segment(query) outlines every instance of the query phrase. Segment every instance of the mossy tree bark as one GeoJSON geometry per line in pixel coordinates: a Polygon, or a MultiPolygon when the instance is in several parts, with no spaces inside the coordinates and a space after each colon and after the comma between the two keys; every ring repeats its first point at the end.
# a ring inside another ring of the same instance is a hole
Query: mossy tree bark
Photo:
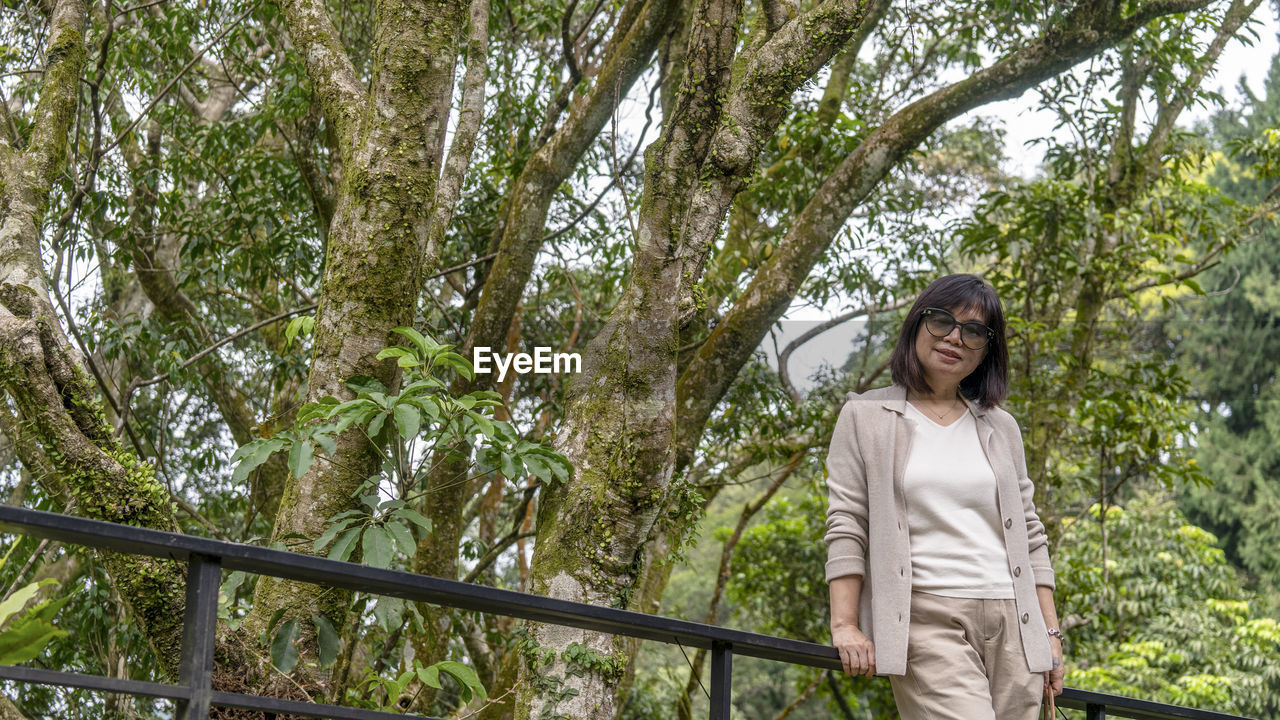
{"type": "MultiPolygon", "coordinates": [[[[756,157],[779,123],[795,88],[816,73],[851,36],[863,18],[862,2],[823,2],[797,18],[770,18],[738,54],[743,4],[732,0],[703,0],[692,10],[680,87],[661,135],[646,151],[645,180],[635,239],[636,252],[630,282],[606,324],[586,349],[583,370],[571,389],[565,423],[557,444],[576,467],[576,475],[568,484],[544,488],[531,576],[533,592],[559,598],[622,607],[630,606],[641,567],[642,550],[662,509],[674,466],[671,440],[676,427],[676,355],[681,325],[697,312],[694,286],[732,200],[754,170],[756,157]]],[[[546,712],[561,712],[575,718],[611,718],[616,710],[615,691],[629,657],[628,644],[604,634],[533,625],[525,648],[517,717],[536,717],[546,712]]]]}
{"type": "MultiPolygon", "coordinates": [[[[24,467],[45,469],[37,476],[51,496],[65,500],[68,510],[88,517],[160,529],[175,529],[167,492],[156,479],[153,468],[122,448],[112,435],[93,386],[59,324],[41,262],[41,222],[55,178],[65,169],[68,140],[87,54],[85,43],[86,6],[83,0],[59,0],[52,8],[43,84],[26,145],[6,127],[0,130],[0,381],[8,408],[18,420],[12,440],[24,467]]],[[[105,553],[102,559],[122,598],[126,599],[164,668],[175,673],[179,663],[185,580],[183,570],[172,562],[105,553]]]]}
{"type": "MultiPolygon", "coordinates": [[[[621,10],[595,74],[565,87],[553,103],[542,143],[534,151],[514,183],[508,199],[498,249],[460,352],[469,358],[474,347],[505,348],[508,335],[545,236],[547,216],[555,193],[571,176],[583,156],[608,122],[618,98],[624,97],[645,69],[679,4],[674,0],[630,0],[621,10]],[[569,94],[577,87],[586,87],[574,97],[569,94]]],[[[471,449],[465,443],[441,449],[433,459],[422,512],[433,522],[434,532],[420,543],[413,567],[416,572],[453,579],[457,578],[459,545],[465,525],[463,510],[472,492],[472,483],[459,481],[469,473],[471,449]]],[[[419,608],[427,620],[427,633],[413,637],[415,652],[426,662],[446,651],[449,613],[424,604],[419,608]]],[[[460,377],[450,386],[455,395],[491,388],[492,376],[480,375],[473,382],[460,377]]]]}
{"type": "MultiPolygon", "coordinates": [[[[355,375],[372,376],[393,388],[399,380],[394,363],[376,360],[376,354],[393,341],[392,328],[413,324],[422,279],[435,262],[432,225],[460,36],[468,4],[459,0],[388,0],[376,3],[372,70],[367,88],[360,80],[321,1],[287,0],[280,3],[291,40],[303,58],[326,119],[336,134],[342,168],[342,185],[336,189],[316,323],[307,399],[354,397],[344,382],[355,375]]],[[[379,456],[358,429],[339,436],[333,457],[319,459],[302,478],[286,482],[272,536],[298,551],[311,552],[311,543],[294,539],[319,537],[328,518],[358,505],[355,490],[379,469],[379,456]]],[[[322,614],[343,628],[350,595],[311,586],[262,578],[257,585],[253,610],[245,625],[252,631],[262,630],[277,611],[301,620],[303,666],[316,658],[314,614],[322,614]]]]}

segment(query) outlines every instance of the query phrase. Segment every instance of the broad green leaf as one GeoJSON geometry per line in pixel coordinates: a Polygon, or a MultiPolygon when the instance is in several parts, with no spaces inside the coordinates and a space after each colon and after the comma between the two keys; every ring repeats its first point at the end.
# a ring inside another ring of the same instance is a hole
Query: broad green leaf
{"type": "Polygon", "coordinates": [[[424,667],[418,667],[416,671],[418,678],[427,686],[437,689],[442,689],[439,679],[439,674],[440,670],[437,663],[433,665],[424,667]]]}
{"type": "Polygon", "coordinates": [[[331,542],[332,542],[337,535],[356,521],[356,518],[349,518],[338,522],[331,521],[329,526],[313,544],[313,553],[318,553],[331,542]]]}
{"type": "Polygon", "coordinates": [[[317,433],[312,438],[325,454],[332,456],[336,453],[336,442],[332,435],[317,433]]]}
{"type": "Polygon", "coordinates": [[[404,525],[394,521],[386,523],[383,527],[386,529],[390,538],[395,541],[396,545],[402,553],[411,558],[413,557],[416,551],[416,543],[408,528],[404,525]]]}
{"type": "Polygon", "coordinates": [[[443,661],[435,664],[441,672],[445,672],[457,679],[463,690],[464,702],[470,702],[473,693],[483,700],[487,695],[486,691],[474,670],[463,664],[451,661],[443,661]]]}
{"type": "Polygon", "coordinates": [[[26,614],[24,618],[34,619],[51,623],[55,614],[66,604],[72,599],[72,592],[57,598],[46,601],[38,604],[29,610],[26,614]]]}
{"type": "Polygon", "coordinates": [[[308,437],[294,443],[290,450],[288,464],[294,478],[300,478],[310,469],[314,456],[314,444],[308,437]]]}
{"type": "Polygon", "coordinates": [[[481,431],[487,438],[496,438],[496,430],[492,422],[484,416],[474,411],[468,411],[467,414],[481,431]]]}
{"type": "Polygon", "coordinates": [[[532,453],[524,455],[521,459],[528,471],[540,479],[549,482],[553,476],[551,470],[539,455],[532,453]]]}
{"type": "Polygon", "coordinates": [[[392,557],[391,539],[382,527],[374,526],[365,527],[362,540],[363,562],[367,565],[381,568],[385,568],[390,565],[392,557]]]}
{"type": "Polygon", "coordinates": [[[417,435],[421,425],[421,413],[415,406],[405,403],[395,405],[393,411],[395,421],[402,439],[407,442],[417,435]]]}
{"type": "Polygon", "coordinates": [[[386,359],[391,357],[402,358],[406,357],[413,358],[412,352],[402,347],[396,346],[383,349],[377,354],[376,359],[381,360],[386,359]]]}
{"type": "Polygon", "coordinates": [[[12,665],[28,661],[38,656],[49,642],[57,638],[66,636],[67,632],[60,630],[45,620],[24,618],[18,620],[8,629],[0,633],[0,664],[12,665]]]}
{"type": "Polygon", "coordinates": [[[273,665],[282,673],[289,673],[296,667],[298,660],[298,651],[295,643],[298,633],[298,621],[292,618],[281,624],[275,635],[270,647],[270,654],[273,665]]]}
{"type": "Polygon", "coordinates": [[[572,477],[573,471],[573,466],[564,456],[558,453],[550,451],[539,453],[540,458],[544,460],[559,480],[567,482],[572,477]]]}
{"type": "Polygon", "coordinates": [[[411,508],[404,507],[397,510],[392,513],[392,517],[397,517],[413,523],[428,533],[433,532],[433,524],[430,520],[411,508]]]}
{"type": "Polygon", "coordinates": [[[500,468],[503,475],[508,479],[517,480],[524,476],[523,467],[516,457],[508,453],[500,453],[500,468]]]}
{"type": "Polygon", "coordinates": [[[347,530],[340,536],[330,549],[327,558],[332,559],[346,561],[350,558],[351,554],[354,549],[354,543],[360,536],[362,527],[356,527],[347,530]]]}
{"type": "Polygon", "coordinates": [[[425,336],[415,329],[411,327],[397,327],[391,331],[409,339],[415,346],[417,346],[424,356],[429,356],[434,348],[439,346],[434,341],[430,341],[425,336]]]}
{"type": "Polygon", "coordinates": [[[239,587],[247,578],[247,574],[243,571],[232,571],[221,585],[219,589],[219,599],[220,605],[227,606],[233,601],[236,592],[239,587]]]}
{"type": "Polygon", "coordinates": [[[319,649],[319,661],[322,668],[328,668],[336,662],[340,645],[340,637],[328,619],[320,615],[312,615],[317,631],[317,638],[319,649]]]}
{"type": "Polygon", "coordinates": [[[231,478],[232,484],[241,484],[246,480],[250,472],[262,464],[274,453],[279,450],[286,444],[282,438],[259,438],[247,443],[236,450],[231,459],[233,463],[238,462],[231,478]]]}
{"type": "Polygon", "coordinates": [[[446,352],[439,355],[435,358],[435,362],[440,365],[452,368],[460,374],[470,380],[474,379],[474,370],[470,362],[456,353],[446,352]]]}
{"type": "Polygon", "coordinates": [[[50,577],[41,581],[28,584],[17,590],[0,604],[0,626],[4,625],[8,618],[22,609],[30,599],[34,597],[41,587],[51,584],[55,584],[58,582],[50,577]]]}
{"type": "Polygon", "coordinates": [[[370,422],[367,428],[367,435],[371,438],[377,438],[382,429],[383,426],[388,415],[386,412],[380,412],[370,422]]]}

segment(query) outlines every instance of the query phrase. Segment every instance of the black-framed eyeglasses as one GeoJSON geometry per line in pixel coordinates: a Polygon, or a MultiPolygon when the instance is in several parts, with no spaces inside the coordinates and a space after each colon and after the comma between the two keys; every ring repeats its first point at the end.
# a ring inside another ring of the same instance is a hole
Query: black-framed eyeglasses
{"type": "Polygon", "coordinates": [[[967,348],[973,350],[981,350],[994,338],[995,332],[987,326],[976,321],[958,322],[952,313],[942,308],[928,307],[922,311],[926,328],[931,335],[940,338],[947,337],[958,324],[961,329],[960,336],[962,345],[967,348]]]}

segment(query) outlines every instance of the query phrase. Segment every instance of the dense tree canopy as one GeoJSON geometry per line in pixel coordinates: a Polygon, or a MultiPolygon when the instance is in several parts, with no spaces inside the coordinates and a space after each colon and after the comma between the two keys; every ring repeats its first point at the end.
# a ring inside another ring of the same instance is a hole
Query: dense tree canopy
{"type": "MultiPolygon", "coordinates": [[[[1189,365],[1214,363],[1170,351],[1178,340],[1149,328],[1152,311],[1202,292],[1202,274],[1253,234],[1267,232],[1274,207],[1274,114],[1259,110],[1218,137],[1184,131],[1184,111],[1216,101],[1206,82],[1225,47],[1247,37],[1262,0],[893,3],[888,0],[495,0],[99,2],[39,0],[0,7],[0,476],[10,503],[195,533],[648,612],[661,610],[824,642],[820,561],[821,459],[843,393],[886,383],[885,357],[904,304],[938,272],[981,271],[999,288],[1011,318],[1015,415],[1022,423],[1042,509],[1078,584],[1062,590],[1083,631],[1077,682],[1258,713],[1278,681],[1248,663],[1269,663],[1267,625],[1249,594],[1214,590],[1212,606],[1193,602],[1194,582],[1171,583],[1170,595],[1190,620],[1244,629],[1258,653],[1231,659],[1216,645],[1170,660],[1180,628],[1128,634],[1099,603],[1123,604],[1108,562],[1139,573],[1154,551],[1175,554],[1229,587],[1233,570],[1210,551],[1210,539],[1148,493],[1243,474],[1200,453],[1196,432],[1248,434],[1273,397],[1269,363],[1242,394],[1235,371],[1194,389],[1189,365]],[[785,357],[777,373],[762,352],[789,307],[837,308],[832,324],[857,319],[862,330],[816,380],[789,376],[785,357]],[[1026,93],[1061,122],[1044,130],[1045,166],[1031,180],[1004,175],[1001,129],[967,112],[1026,93]],[[552,371],[483,372],[487,353],[538,352],[566,360],[552,371]],[[1155,551],[1131,540],[1131,518],[1150,516],[1169,546],[1155,551]],[[1239,191],[1215,174],[1227,159],[1258,186],[1239,191]],[[798,591],[783,608],[767,587],[779,581],[798,591]]],[[[691,717],[703,657],[654,670],[635,642],[232,573],[221,588],[218,686],[373,707],[498,718],[691,717]]],[[[140,679],[171,677],[179,665],[182,567],[9,537],[0,574],[8,595],[44,580],[25,618],[58,614],[67,637],[50,641],[38,663],[140,679]]],[[[794,671],[750,674],[739,701],[765,717],[886,707],[883,686],[794,671]]],[[[159,711],[146,701],[15,686],[0,717],[150,717],[159,711]]],[[[1233,535],[1236,519],[1203,498],[1189,511],[1228,541],[1230,557],[1258,575],[1272,563],[1266,526],[1233,535]]],[[[1276,300],[1260,273],[1240,285],[1261,317],[1276,300]]]]}

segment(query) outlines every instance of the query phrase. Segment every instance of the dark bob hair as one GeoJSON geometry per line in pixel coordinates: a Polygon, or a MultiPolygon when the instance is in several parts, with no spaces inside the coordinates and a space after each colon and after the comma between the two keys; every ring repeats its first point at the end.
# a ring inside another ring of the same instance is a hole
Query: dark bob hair
{"type": "Polygon", "coordinates": [[[954,274],[937,278],[922,292],[911,307],[900,333],[889,362],[893,382],[919,393],[932,393],[915,351],[916,337],[923,319],[923,310],[928,307],[942,308],[954,313],[967,309],[977,310],[982,316],[984,323],[995,332],[987,347],[987,352],[979,366],[960,382],[960,392],[985,410],[1000,405],[1008,393],[1008,355],[1005,320],[1001,303],[993,287],[975,274],[954,274]]]}

